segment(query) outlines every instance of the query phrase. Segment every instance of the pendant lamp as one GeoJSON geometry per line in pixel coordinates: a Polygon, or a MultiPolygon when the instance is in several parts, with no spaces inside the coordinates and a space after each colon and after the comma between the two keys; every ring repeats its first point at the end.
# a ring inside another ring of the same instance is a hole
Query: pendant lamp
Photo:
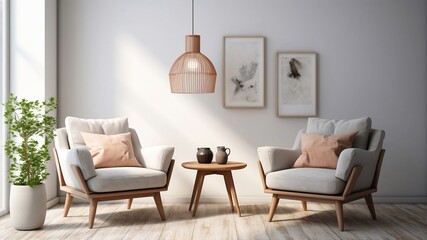
{"type": "Polygon", "coordinates": [[[210,60],[200,52],[200,35],[194,35],[194,0],[192,0],[192,35],[187,35],[185,38],[185,53],[176,59],[171,68],[169,75],[170,85],[172,93],[213,93],[215,90],[216,75],[217,76],[215,68],[210,60]]]}

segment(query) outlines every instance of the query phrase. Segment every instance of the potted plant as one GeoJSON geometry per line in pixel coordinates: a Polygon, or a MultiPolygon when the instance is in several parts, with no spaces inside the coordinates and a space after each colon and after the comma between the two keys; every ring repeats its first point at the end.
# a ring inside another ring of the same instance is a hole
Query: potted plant
{"type": "Polygon", "coordinates": [[[6,142],[5,147],[6,154],[9,158],[11,163],[9,171],[9,180],[12,184],[10,194],[10,213],[13,226],[19,230],[25,230],[36,229],[42,227],[44,223],[46,212],[46,189],[43,181],[47,179],[48,173],[46,167],[47,161],[50,160],[49,145],[53,140],[54,136],[54,127],[56,123],[56,119],[48,114],[56,108],[56,102],[53,97],[46,101],[29,101],[25,99],[19,100],[12,93],[5,104],[4,120],[8,128],[9,138],[6,142]]]}

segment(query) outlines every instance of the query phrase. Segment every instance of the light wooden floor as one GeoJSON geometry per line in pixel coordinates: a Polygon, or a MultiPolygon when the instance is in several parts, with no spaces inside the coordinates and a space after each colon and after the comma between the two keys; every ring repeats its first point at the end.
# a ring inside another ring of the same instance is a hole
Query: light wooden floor
{"type": "Polygon", "coordinates": [[[73,205],[67,218],[63,217],[62,203],[48,210],[44,228],[34,231],[15,231],[10,224],[10,217],[7,215],[0,218],[0,239],[71,239],[75,240],[86,239],[202,239],[323,239],[427,239],[427,205],[415,204],[376,204],[378,220],[372,220],[365,204],[344,204],[345,232],[338,231],[333,205],[312,203],[308,204],[309,211],[304,212],[298,202],[294,204],[280,203],[274,218],[275,222],[266,222],[269,205],[241,205],[242,217],[230,213],[229,204],[200,204],[196,218],[191,217],[187,204],[164,204],[167,221],[161,221],[154,204],[134,204],[131,210],[126,210],[126,204],[117,204],[99,203],[94,229],[87,229],[88,215],[88,205],[80,204],[73,205]]]}

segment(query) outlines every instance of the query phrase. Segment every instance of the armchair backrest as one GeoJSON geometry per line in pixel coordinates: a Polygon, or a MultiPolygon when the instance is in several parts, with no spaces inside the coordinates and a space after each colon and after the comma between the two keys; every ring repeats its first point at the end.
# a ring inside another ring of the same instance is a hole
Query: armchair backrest
{"type": "Polygon", "coordinates": [[[295,141],[294,145],[294,149],[300,149],[301,147],[300,142],[301,134],[307,132],[307,133],[327,135],[334,135],[346,133],[351,132],[358,132],[353,142],[353,147],[356,148],[367,149],[368,147],[369,136],[371,128],[372,122],[369,117],[364,117],[362,118],[353,119],[347,120],[333,120],[317,118],[308,118],[307,125],[306,129],[300,130],[295,141]]]}
{"type": "MultiPolygon", "coordinates": [[[[69,141],[69,137],[66,128],[64,127],[65,128],[60,128],[55,131],[56,135],[54,139],[54,145],[56,149],[60,150],[64,150],[71,149],[69,141]]],[[[132,128],[129,128],[129,132],[131,132],[131,136],[132,146],[134,150],[134,153],[136,158],[141,165],[145,167],[144,163],[143,158],[139,149],[141,149],[141,145],[136,130],[132,128]]],[[[77,147],[83,147],[86,145],[80,145],[77,147]]]]}
{"type": "Polygon", "coordinates": [[[81,147],[85,147],[85,144],[80,132],[85,132],[97,134],[104,134],[109,135],[122,133],[131,132],[131,136],[132,146],[134,150],[135,157],[140,164],[145,167],[144,161],[140,151],[141,145],[136,130],[128,127],[128,120],[126,117],[110,119],[85,119],[73,117],[66,117],[65,122],[66,127],[57,130],[57,137],[58,141],[55,141],[55,147],[59,149],[68,149],[81,147]]]}
{"type": "MultiPolygon", "coordinates": [[[[377,152],[381,151],[384,137],[384,131],[382,130],[374,129],[369,130],[367,150],[372,151],[377,151],[377,152]]],[[[306,129],[300,129],[294,141],[293,148],[293,149],[297,150],[295,149],[301,150],[301,134],[306,133],[306,129]]]]}

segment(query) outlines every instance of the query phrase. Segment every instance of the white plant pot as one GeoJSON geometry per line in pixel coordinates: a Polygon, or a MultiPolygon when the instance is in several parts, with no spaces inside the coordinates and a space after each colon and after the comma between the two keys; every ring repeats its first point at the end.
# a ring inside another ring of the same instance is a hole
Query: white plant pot
{"type": "Polygon", "coordinates": [[[33,186],[33,187],[28,186],[12,185],[10,193],[10,213],[12,224],[17,230],[28,230],[37,229],[43,226],[45,219],[47,208],[46,188],[44,183],[42,184],[33,186]]]}

